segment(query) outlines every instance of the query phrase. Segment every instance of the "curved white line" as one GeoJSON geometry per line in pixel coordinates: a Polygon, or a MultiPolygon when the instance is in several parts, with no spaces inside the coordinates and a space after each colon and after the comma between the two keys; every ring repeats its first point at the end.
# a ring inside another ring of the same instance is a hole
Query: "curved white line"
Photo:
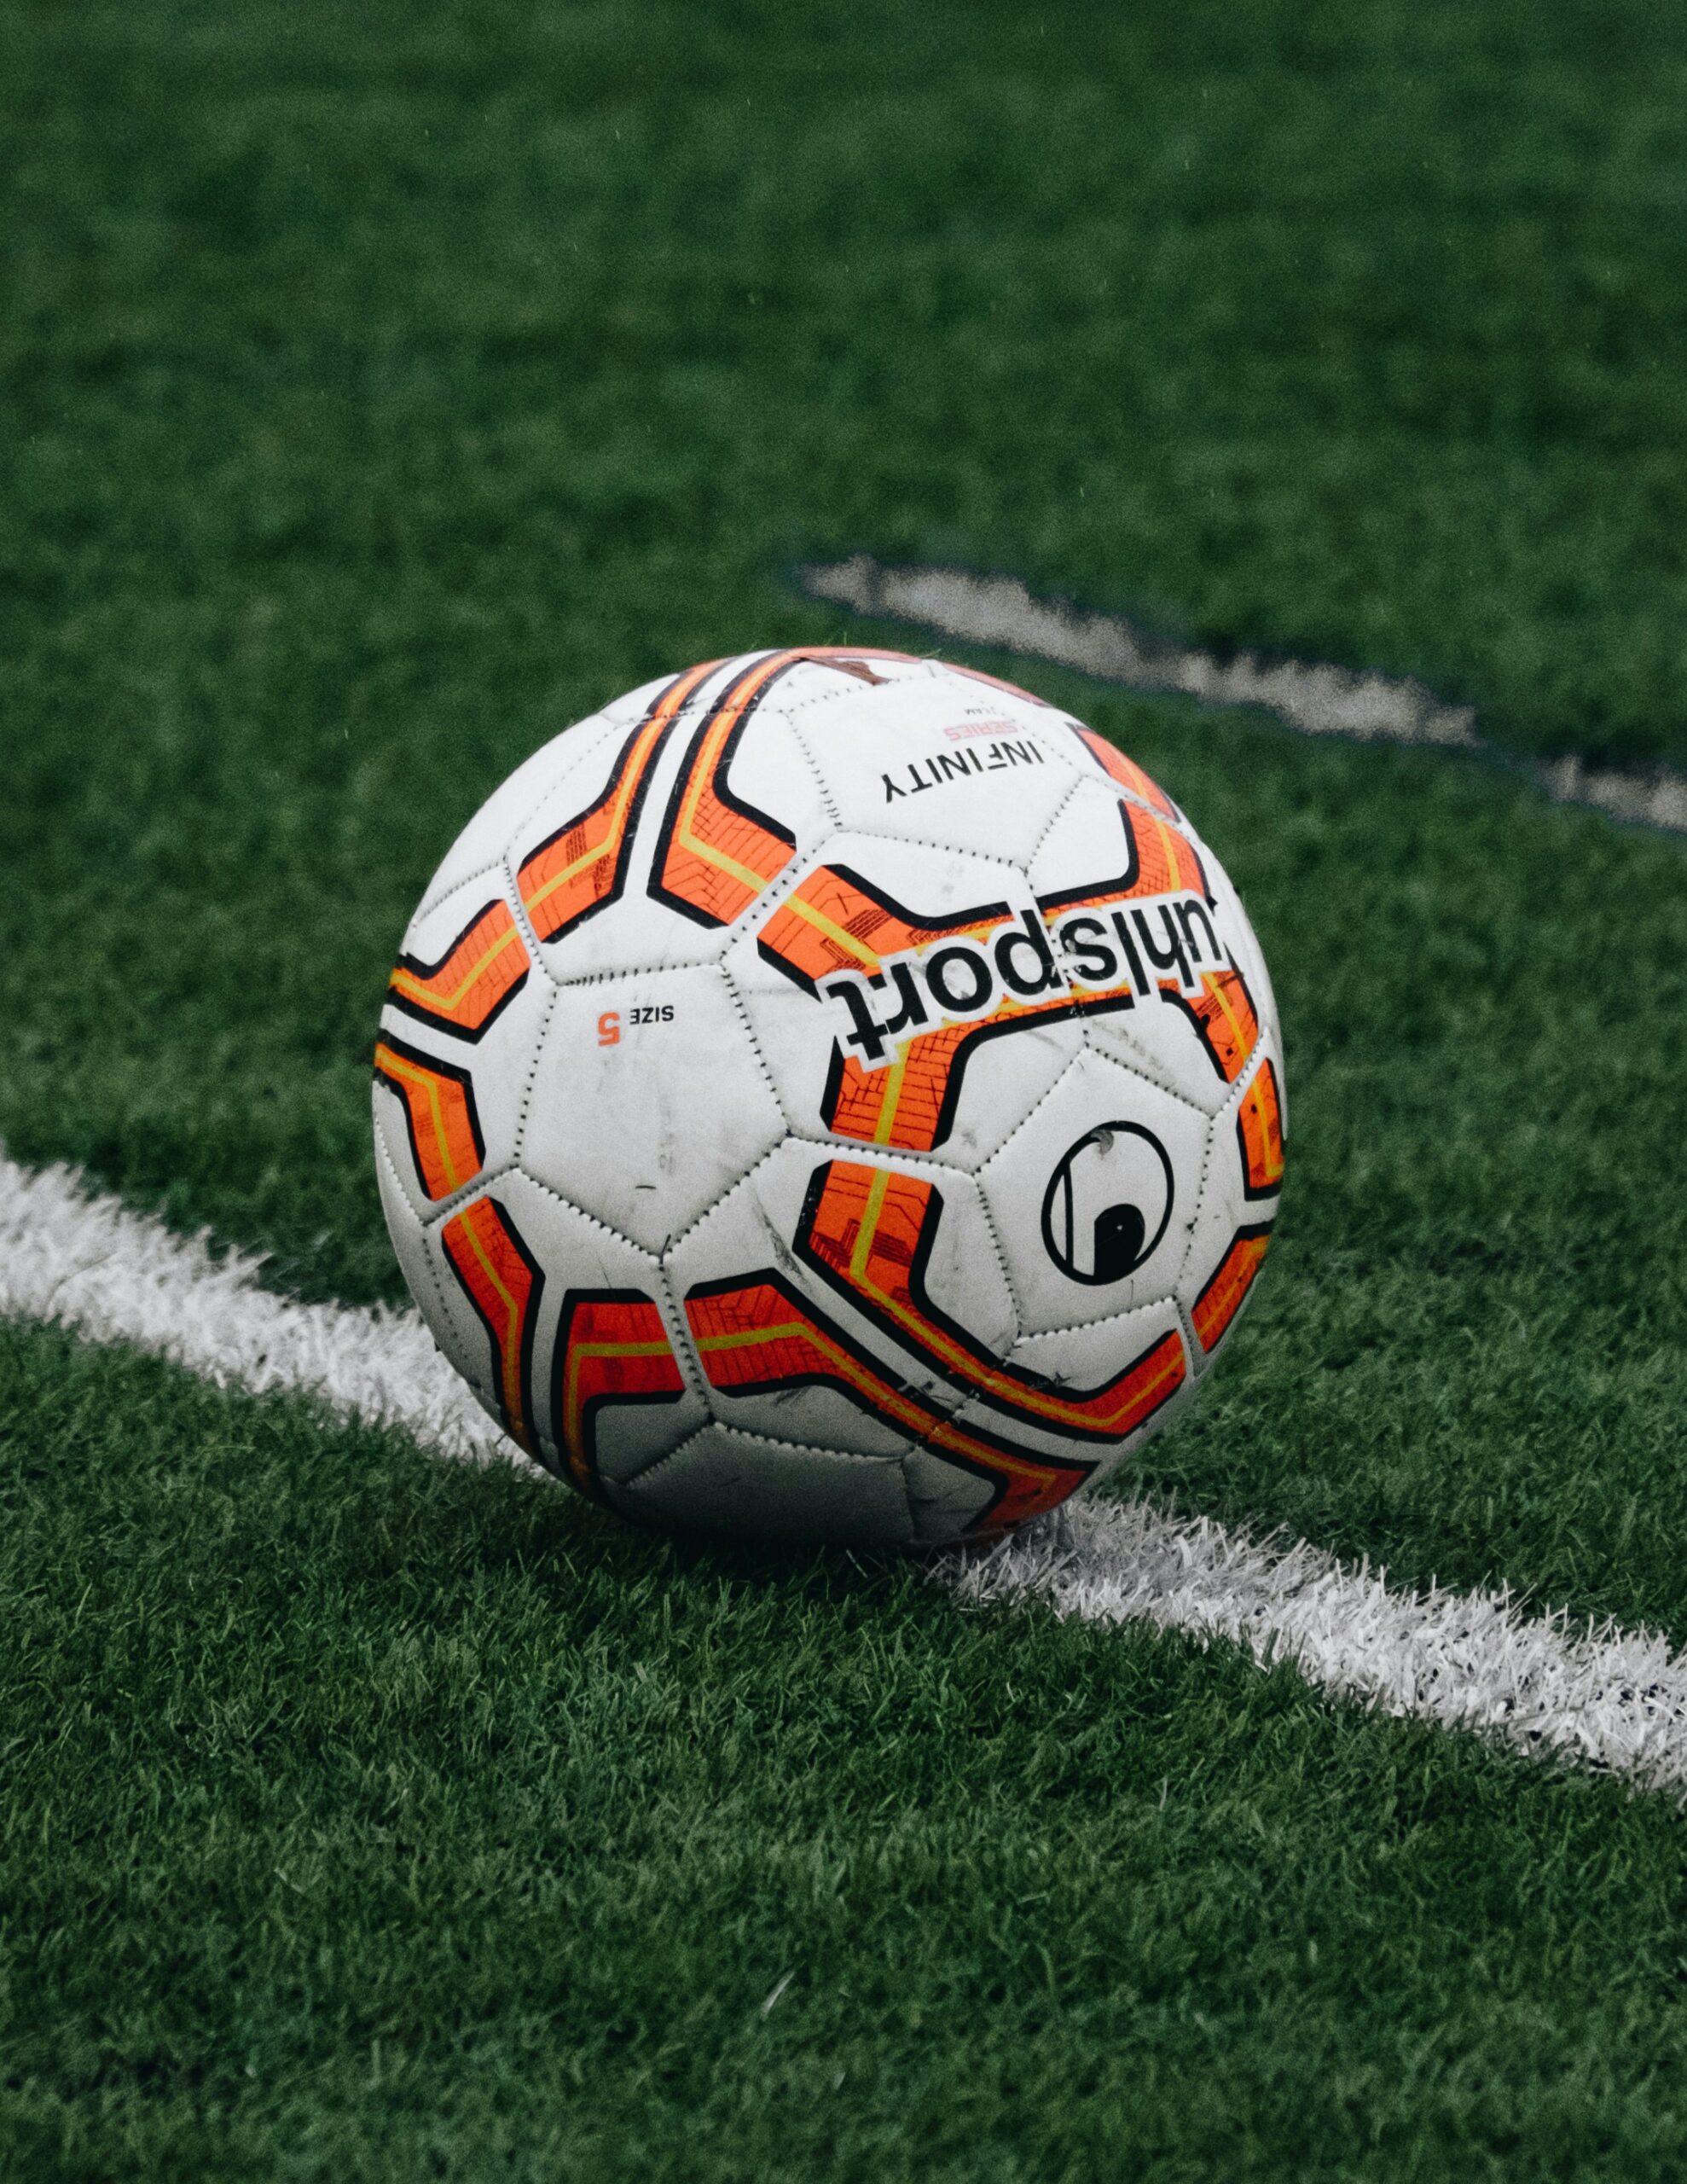
{"type": "MultiPolygon", "coordinates": [[[[919,624],[948,637],[1046,660],[1140,691],[1184,694],[1213,705],[1261,707],[1305,735],[1460,749],[1525,764],[1479,737],[1473,708],[1447,705],[1417,681],[1244,653],[1226,661],[1200,649],[1150,637],[1121,617],[1082,613],[1034,596],[1018,579],[953,569],[885,566],[862,553],[837,564],[803,566],[797,574],[808,594],[867,615],[919,624]]],[[[1573,757],[1529,765],[1552,800],[1590,806],[1624,822],[1687,834],[1687,775],[1665,770],[1643,773],[1597,768],[1573,757]]]]}
{"type": "MultiPolygon", "coordinates": [[[[1380,1710],[1481,1732],[1526,1751],[1560,1753],[1653,1786],[1687,1786],[1687,1664],[1657,1635],[1522,1614],[1507,1595],[1389,1588],[1383,1572],[1348,1566],[1304,1543],[1251,1540],[1202,1518],[1183,1518],[1143,1502],[1077,1503],[988,1553],[942,1559],[931,1573],[966,1604],[1045,1602],[1057,1612],[1103,1623],[1139,1623],[1243,1645],[1263,1664],[1289,1661],[1313,1684],[1380,1710]]],[[[95,1341],[126,1343],[158,1354],[223,1387],[314,1396],[342,1414],[403,1428],[428,1452],[476,1461],[506,1461],[544,1478],[488,1419],[413,1311],[298,1303],[258,1287],[258,1258],[212,1251],[204,1234],[185,1238],[98,1194],[61,1165],[32,1171],[0,1155],[0,1318],[57,1323],[95,1341]]]]}

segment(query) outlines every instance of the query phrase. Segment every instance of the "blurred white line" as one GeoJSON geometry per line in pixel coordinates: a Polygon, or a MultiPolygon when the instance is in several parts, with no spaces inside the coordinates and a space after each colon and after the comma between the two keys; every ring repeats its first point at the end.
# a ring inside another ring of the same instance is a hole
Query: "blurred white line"
{"type": "MultiPolygon", "coordinates": [[[[1035,597],[1019,580],[954,569],[888,566],[859,554],[842,562],[803,567],[798,578],[809,595],[877,618],[905,620],[968,642],[1041,659],[1144,692],[1184,694],[1213,705],[1261,707],[1306,735],[1491,751],[1476,733],[1473,709],[1446,705],[1417,681],[1244,653],[1227,660],[1200,649],[1151,637],[1119,616],[1084,613],[1035,597]]],[[[1620,820],[1687,833],[1687,776],[1662,771],[1644,774],[1595,769],[1572,757],[1535,770],[1554,800],[1593,806],[1620,820]]]]}
{"type": "MultiPolygon", "coordinates": [[[[1475,1730],[1531,1753],[1556,1752],[1655,1786],[1687,1785],[1687,1665],[1656,1635],[1522,1614],[1504,1594],[1403,1590],[1301,1543],[1257,1542],[1204,1519],[1171,1516],[1147,1503],[1080,1502],[988,1552],[936,1561],[931,1575],[969,1604],[1044,1602],[1057,1613],[1103,1623],[1137,1623],[1243,1645],[1263,1664],[1287,1661],[1315,1685],[1383,1711],[1475,1730]]],[[[57,1323],[95,1341],[126,1343],[158,1354],[223,1387],[314,1396],[346,1416],[403,1427],[426,1451],[473,1461],[508,1461],[543,1478],[486,1417],[413,1312],[298,1303],[258,1287],[256,1258],[213,1254],[203,1236],[186,1238],[87,1188],[63,1166],[32,1171],[0,1155],[0,1317],[57,1323]]]]}

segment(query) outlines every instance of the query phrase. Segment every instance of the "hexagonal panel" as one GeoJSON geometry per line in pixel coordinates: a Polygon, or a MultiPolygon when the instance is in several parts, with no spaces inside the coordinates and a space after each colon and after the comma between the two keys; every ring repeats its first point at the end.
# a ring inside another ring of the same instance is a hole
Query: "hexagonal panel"
{"type": "Polygon", "coordinates": [[[1200,1111],[1104,1057],[1086,1053],[1076,1060],[1023,1127],[979,1173],[1023,1326],[1029,1333],[1070,1327],[1129,1310],[1169,1294],[1181,1265],[1201,1188],[1209,1124],[1200,1111]]]}
{"type": "Polygon", "coordinates": [[[647,1249],[657,1252],[687,1229],[786,1134],[783,1117],[723,973],[704,966],[596,980],[558,990],[533,1073],[519,1158],[528,1173],[647,1249]]]}

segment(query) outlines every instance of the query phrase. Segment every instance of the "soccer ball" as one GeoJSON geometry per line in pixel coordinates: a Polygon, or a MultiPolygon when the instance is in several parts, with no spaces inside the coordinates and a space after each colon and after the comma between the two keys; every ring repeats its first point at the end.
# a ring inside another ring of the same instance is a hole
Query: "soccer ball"
{"type": "Polygon", "coordinates": [[[1061,710],[988,675],[891,652],[810,647],[712,661],[641,688],[555,738],[520,767],[468,825],[427,890],[391,976],[375,1056],[374,1139],[386,1217],[410,1289],[441,1346],[516,1443],[587,1494],[658,1525],[803,1541],[933,1545],[1004,1532],[1088,1485],[1177,1413],[1235,1325],[1266,1253],[1283,1170],[1284,1082],[1274,1003],[1260,949],[1231,883],[1174,802],[1129,759],[1061,710]]]}

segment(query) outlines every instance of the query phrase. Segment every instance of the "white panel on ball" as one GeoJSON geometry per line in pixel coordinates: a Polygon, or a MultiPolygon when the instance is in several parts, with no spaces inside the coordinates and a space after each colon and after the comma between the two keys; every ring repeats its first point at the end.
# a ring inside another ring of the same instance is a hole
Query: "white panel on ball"
{"type": "Polygon", "coordinates": [[[1170,1294],[1183,1263],[1208,1141],[1209,1121],[1199,1111],[1105,1058],[1087,1054],[1080,1058],[980,1176],[1026,1332],[1041,1332],[1115,1314],[1170,1294]]]}
{"type": "Polygon", "coordinates": [[[1075,757],[1064,717],[953,672],[866,688],[848,701],[824,700],[791,710],[790,718],[817,768],[841,824],[905,840],[1025,860],[1072,786],[1075,757]]]}
{"type": "Polygon", "coordinates": [[[559,988],[535,1062],[519,1157],[525,1170],[651,1251],[659,1251],[680,1235],[785,1135],[784,1118],[727,981],[719,968],[703,967],[594,980],[559,988]]]}

